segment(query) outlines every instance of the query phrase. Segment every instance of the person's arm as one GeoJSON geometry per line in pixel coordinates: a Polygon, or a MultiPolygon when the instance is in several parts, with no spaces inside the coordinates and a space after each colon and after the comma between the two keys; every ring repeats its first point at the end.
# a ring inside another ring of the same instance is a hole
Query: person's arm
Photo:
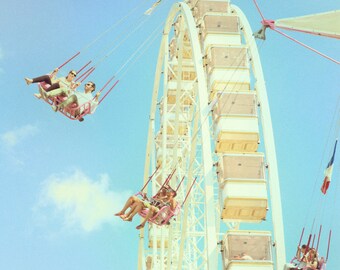
{"type": "Polygon", "coordinates": [[[74,91],[75,89],[81,85],[81,82],[71,82],[71,86],[70,89],[74,91]]]}
{"type": "Polygon", "coordinates": [[[296,258],[299,259],[301,258],[301,248],[302,247],[298,246],[296,254],[296,258]]]}
{"type": "Polygon", "coordinates": [[[54,79],[56,76],[59,70],[60,69],[56,68],[51,72],[50,77],[52,79],[54,79]]]}
{"type": "Polygon", "coordinates": [[[100,97],[101,92],[100,92],[96,93],[96,94],[94,98],[94,102],[98,103],[99,95],[100,97]]]}
{"type": "Polygon", "coordinates": [[[173,198],[170,202],[170,207],[172,211],[176,208],[177,204],[176,200],[174,199],[173,198]]]}
{"type": "Polygon", "coordinates": [[[98,101],[100,94],[100,92],[98,92],[90,103],[91,105],[91,114],[94,113],[98,105],[98,101]]]}

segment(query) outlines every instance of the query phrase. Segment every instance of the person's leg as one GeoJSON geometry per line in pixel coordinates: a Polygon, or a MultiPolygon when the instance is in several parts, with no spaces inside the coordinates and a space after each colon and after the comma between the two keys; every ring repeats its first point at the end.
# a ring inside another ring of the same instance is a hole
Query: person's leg
{"type": "Polygon", "coordinates": [[[138,207],[139,203],[138,202],[134,202],[130,207],[130,209],[128,213],[120,216],[124,219],[125,219],[129,216],[135,211],[136,207],[138,207]]]}
{"type": "Polygon", "coordinates": [[[138,203],[136,203],[136,205],[123,220],[126,221],[132,221],[133,217],[144,208],[144,206],[142,202],[138,203]]]}
{"type": "Polygon", "coordinates": [[[130,205],[132,205],[135,201],[136,203],[136,199],[139,199],[134,196],[131,196],[126,202],[123,208],[122,209],[122,210],[115,214],[117,216],[124,215],[126,210],[127,210],[128,207],[129,209],[130,205]]]}
{"type": "Polygon", "coordinates": [[[148,220],[156,213],[156,211],[155,207],[151,206],[149,209],[148,213],[145,218],[143,222],[135,228],[137,229],[138,229],[138,230],[143,228],[148,220]]]}
{"type": "Polygon", "coordinates": [[[58,89],[57,89],[50,91],[45,94],[46,97],[53,97],[62,95],[66,96],[68,92],[68,89],[66,88],[60,88],[58,89]]]}
{"type": "Polygon", "coordinates": [[[60,84],[59,83],[55,83],[51,85],[49,85],[51,86],[44,90],[47,92],[49,92],[56,89],[60,88],[60,84]]]}
{"type": "Polygon", "coordinates": [[[28,78],[25,78],[25,80],[27,84],[28,85],[32,83],[44,82],[48,84],[52,85],[51,79],[49,75],[43,75],[32,79],[28,78]]]}
{"type": "Polygon", "coordinates": [[[63,109],[63,108],[68,106],[72,104],[73,103],[77,103],[78,105],[78,100],[76,96],[77,95],[72,95],[70,96],[63,102],[59,105],[59,108],[63,109]]]}

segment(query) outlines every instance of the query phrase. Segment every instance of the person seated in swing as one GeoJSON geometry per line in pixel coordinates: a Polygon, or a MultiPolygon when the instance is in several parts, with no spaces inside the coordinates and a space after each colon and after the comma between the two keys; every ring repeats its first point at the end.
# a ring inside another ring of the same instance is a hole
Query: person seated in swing
{"type": "MultiPolygon", "coordinates": [[[[172,187],[167,186],[166,189],[166,194],[167,198],[166,201],[163,201],[164,204],[169,206],[172,212],[173,211],[174,211],[177,205],[175,198],[177,194],[176,191],[171,188],[172,187]]],[[[153,205],[149,208],[148,207],[149,210],[142,223],[136,227],[137,230],[141,229],[145,226],[146,222],[157,214],[163,205],[159,204],[158,207],[157,207],[153,205]]]]}
{"type": "Polygon", "coordinates": [[[158,213],[161,208],[165,205],[169,205],[171,210],[174,210],[177,204],[174,198],[177,195],[175,191],[168,186],[164,186],[151,200],[144,200],[140,199],[136,196],[131,196],[127,201],[125,205],[121,211],[114,215],[121,217],[125,221],[132,221],[133,217],[138,213],[145,209],[148,209],[148,212],[143,222],[135,228],[139,229],[143,228],[146,222],[151,218],[158,213]],[[128,214],[125,214],[125,212],[129,207],[131,208],[128,214]]]}
{"type": "MultiPolygon", "coordinates": [[[[141,207],[144,203],[145,208],[147,208],[152,205],[151,204],[145,193],[142,194],[143,198],[144,199],[141,199],[135,195],[130,197],[129,198],[126,202],[122,210],[115,214],[115,216],[119,216],[120,217],[125,221],[132,221],[133,216],[143,209],[143,207],[141,207]],[[126,210],[130,207],[130,211],[126,214],[125,215],[126,210]],[[128,220],[127,217],[131,217],[128,220]]],[[[154,197],[159,199],[162,200],[166,199],[166,190],[163,186],[161,189],[154,197]]]]}
{"type": "MultiPolygon", "coordinates": [[[[79,92],[75,90],[71,95],[67,97],[68,98],[58,105],[56,104],[52,106],[52,108],[56,113],[58,110],[62,110],[73,104],[77,107],[81,106],[82,107],[76,109],[73,116],[77,117],[80,114],[89,106],[82,106],[83,104],[88,103],[89,103],[90,107],[90,109],[89,113],[94,113],[98,105],[98,99],[100,95],[100,91],[93,97],[92,93],[95,91],[96,86],[94,82],[90,81],[85,84],[84,88],[84,92],[79,92]]],[[[61,88],[43,94],[44,98],[48,98],[58,96],[60,96],[60,94],[64,90],[61,88]]],[[[78,120],[83,121],[83,117],[78,120]]]]}
{"type": "Polygon", "coordinates": [[[297,265],[296,265],[298,269],[301,269],[305,267],[307,262],[306,256],[307,250],[307,245],[303,244],[300,248],[300,246],[298,246],[296,254],[296,256],[295,256],[298,261],[297,265]]]}
{"type": "Polygon", "coordinates": [[[27,86],[33,83],[39,83],[43,82],[50,85],[48,88],[44,89],[40,86],[39,89],[40,94],[37,93],[33,95],[39,99],[43,97],[44,92],[49,92],[53,90],[61,88],[64,90],[61,94],[67,96],[68,94],[81,84],[78,81],[77,83],[73,81],[77,74],[77,72],[73,70],[70,71],[66,77],[55,78],[59,70],[57,67],[56,69],[54,69],[52,73],[34,78],[27,78],[29,77],[24,78],[26,82],[27,86]]]}
{"type": "Polygon", "coordinates": [[[304,269],[309,270],[316,270],[318,266],[318,258],[317,253],[315,248],[311,248],[306,255],[306,265],[304,269]]]}

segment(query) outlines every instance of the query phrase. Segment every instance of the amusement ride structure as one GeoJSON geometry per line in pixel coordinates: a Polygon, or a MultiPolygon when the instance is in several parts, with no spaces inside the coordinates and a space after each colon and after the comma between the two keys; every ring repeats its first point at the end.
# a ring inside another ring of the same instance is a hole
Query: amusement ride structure
{"type": "MultiPolygon", "coordinates": [[[[274,139],[266,88],[259,55],[254,36],[265,39],[264,31],[269,28],[282,34],[276,27],[336,38],[340,38],[337,19],[340,11],[276,21],[266,20],[254,0],[262,18],[263,29],[254,35],[244,13],[236,6],[226,0],[214,1],[191,0],[173,5],[165,22],[156,68],[150,114],[144,173],[144,187],[152,186],[148,193],[156,194],[165,183],[177,188],[177,200],[182,207],[163,223],[150,222],[148,227],[141,230],[139,241],[138,269],[183,269],[274,270],[293,269],[286,259],[279,179],[274,139]]],[[[295,40],[301,45],[338,64],[339,62],[295,40]]],[[[326,269],[325,262],[322,269],[326,269]]]]}
{"type": "Polygon", "coordinates": [[[185,182],[177,192],[177,202],[183,202],[190,187],[196,179],[189,196],[180,213],[171,220],[169,225],[158,226],[152,223],[140,233],[138,269],[223,269],[236,270],[255,269],[260,270],[283,269],[286,261],[279,181],[273,133],[266,89],[258,51],[249,23],[241,10],[227,1],[191,1],[173,4],[165,23],[155,75],[146,152],[144,180],[147,183],[150,172],[156,172],[152,186],[152,193],[156,193],[171,173],[176,170],[169,182],[170,186],[177,186],[183,178],[185,182]]]}

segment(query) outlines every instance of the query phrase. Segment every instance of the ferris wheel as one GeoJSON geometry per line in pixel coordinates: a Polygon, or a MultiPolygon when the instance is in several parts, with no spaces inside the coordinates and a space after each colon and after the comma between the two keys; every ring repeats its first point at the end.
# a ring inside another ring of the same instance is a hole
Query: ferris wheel
{"type": "Polygon", "coordinates": [[[180,203],[185,201],[179,213],[168,223],[161,226],[151,223],[140,232],[138,263],[138,269],[193,269],[266,270],[283,269],[286,259],[279,182],[274,140],[266,89],[259,56],[249,23],[241,10],[227,1],[209,1],[194,0],[173,4],[165,23],[155,74],[145,161],[144,180],[146,184],[149,174],[154,173],[150,191],[156,193],[165,181],[169,181],[169,185],[173,187],[184,181],[178,190],[176,199],[180,203]]]}

